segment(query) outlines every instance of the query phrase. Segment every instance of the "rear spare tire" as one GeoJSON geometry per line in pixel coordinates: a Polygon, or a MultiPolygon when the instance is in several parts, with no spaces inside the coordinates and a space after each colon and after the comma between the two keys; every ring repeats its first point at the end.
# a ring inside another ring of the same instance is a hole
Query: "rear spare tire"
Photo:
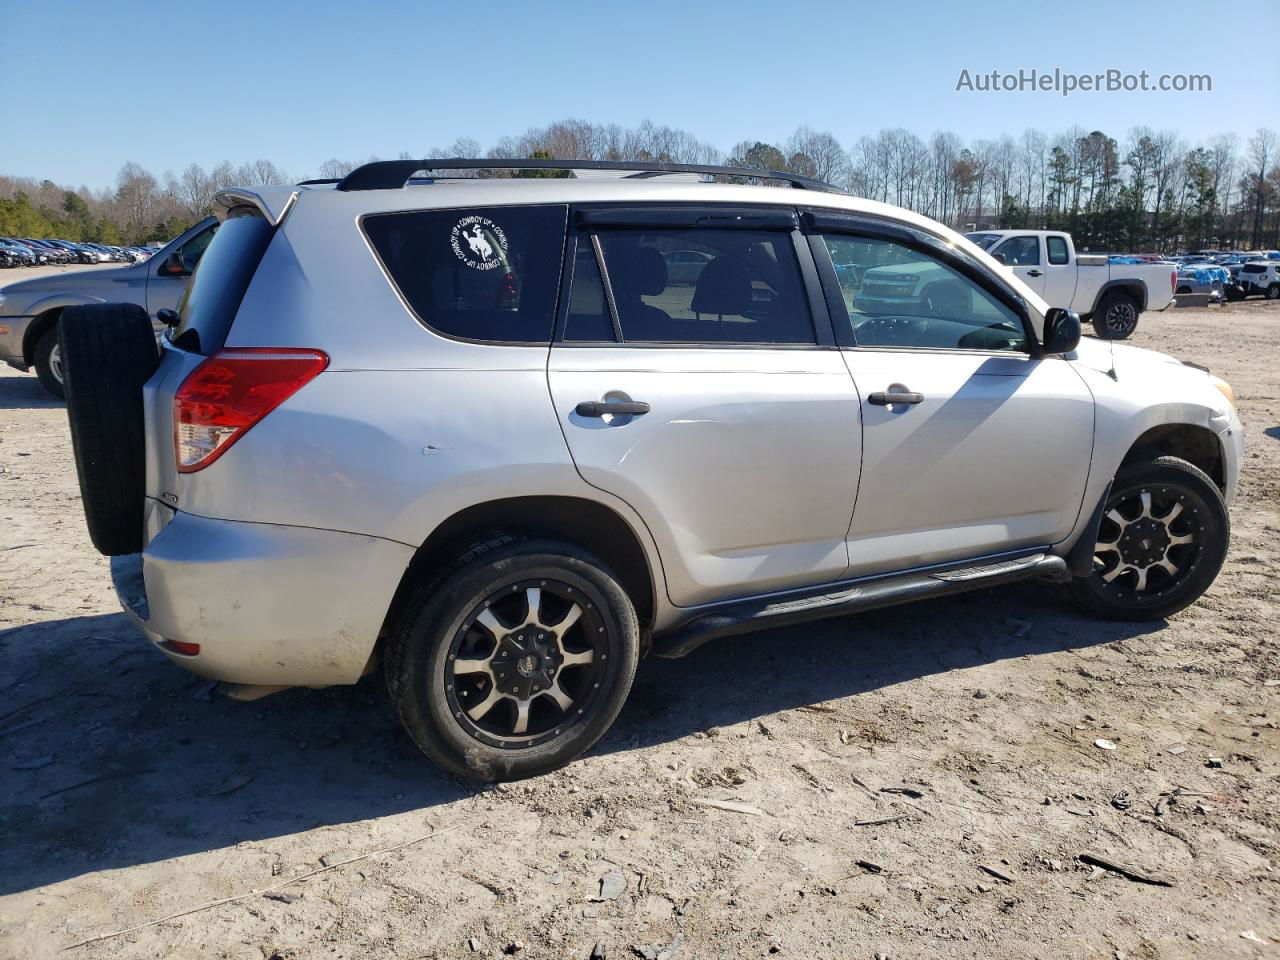
{"type": "Polygon", "coordinates": [[[112,303],[70,307],[62,312],[58,325],[64,388],[83,506],[92,543],[103,555],[112,556],[139,552],[143,546],[143,524],[145,451],[142,388],[160,362],[154,333],[147,311],[135,304],[112,303]]]}

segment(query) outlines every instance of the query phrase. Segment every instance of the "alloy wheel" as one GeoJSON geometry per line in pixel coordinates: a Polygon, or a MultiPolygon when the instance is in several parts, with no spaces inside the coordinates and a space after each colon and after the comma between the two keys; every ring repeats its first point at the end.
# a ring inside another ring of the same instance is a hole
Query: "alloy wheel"
{"type": "Polygon", "coordinates": [[[1132,329],[1136,323],[1136,311],[1131,304],[1122,300],[1113,304],[1107,309],[1104,319],[1107,329],[1114,333],[1121,334],[1126,333],[1132,329]]]}
{"type": "Polygon", "coordinates": [[[50,351],[48,359],[50,372],[55,379],[60,384],[64,382],[60,344],[55,342],[50,351]]]}
{"type": "Polygon", "coordinates": [[[598,604],[582,584],[575,585],[561,580],[539,578],[503,586],[466,615],[450,646],[444,677],[446,698],[455,722],[473,738],[490,746],[512,749],[533,747],[557,737],[588,714],[600,691],[613,643],[598,604]]]}
{"type": "Polygon", "coordinates": [[[1203,547],[1204,527],[1198,509],[1183,492],[1167,486],[1149,485],[1122,492],[1112,500],[1102,522],[1095,548],[1095,576],[1099,578],[1104,590],[1117,598],[1144,601],[1161,597],[1186,579],[1195,567],[1203,547]]]}

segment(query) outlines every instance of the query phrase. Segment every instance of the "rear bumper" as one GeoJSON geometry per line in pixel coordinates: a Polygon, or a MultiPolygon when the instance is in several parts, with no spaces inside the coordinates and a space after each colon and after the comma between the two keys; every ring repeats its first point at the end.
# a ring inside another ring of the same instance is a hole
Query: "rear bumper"
{"type": "Polygon", "coordinates": [[[26,332],[33,318],[28,316],[0,316],[0,360],[21,370],[27,369],[23,351],[23,344],[26,332]]]}
{"type": "Polygon", "coordinates": [[[177,664],[212,679],[250,685],[330,685],[356,682],[365,671],[395,591],[414,551],[408,546],[383,539],[316,529],[208,519],[177,512],[141,553],[111,559],[112,578],[123,609],[154,645],[177,664]],[[166,647],[165,640],[200,644],[200,653],[190,657],[166,647]]]}

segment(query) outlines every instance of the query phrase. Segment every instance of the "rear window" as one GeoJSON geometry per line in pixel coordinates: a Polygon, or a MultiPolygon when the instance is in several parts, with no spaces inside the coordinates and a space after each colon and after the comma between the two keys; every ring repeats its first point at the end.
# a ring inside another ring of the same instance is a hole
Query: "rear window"
{"type": "Polygon", "coordinates": [[[224,345],[240,304],[275,229],[253,208],[244,207],[242,215],[232,215],[220,225],[193,237],[183,248],[183,259],[189,264],[198,257],[198,263],[178,307],[179,320],[172,337],[173,343],[184,350],[211,355],[224,345]]]}
{"type": "Polygon", "coordinates": [[[1266,272],[1267,268],[1265,265],[1257,264],[1246,264],[1241,267],[1242,272],[1260,274],[1266,272]]]}
{"type": "Polygon", "coordinates": [[[999,241],[1002,235],[998,234],[982,233],[969,233],[964,236],[982,249],[989,251],[993,245],[999,241]]]}
{"type": "Polygon", "coordinates": [[[399,292],[423,324],[444,335],[460,339],[510,343],[550,343],[560,279],[568,206],[543,206],[471,208],[368,215],[363,220],[364,231],[399,292]]]}

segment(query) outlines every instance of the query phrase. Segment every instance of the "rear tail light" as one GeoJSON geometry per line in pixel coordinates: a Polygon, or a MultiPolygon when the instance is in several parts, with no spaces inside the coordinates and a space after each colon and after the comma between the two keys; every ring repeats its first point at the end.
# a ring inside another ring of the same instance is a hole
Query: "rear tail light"
{"type": "Polygon", "coordinates": [[[1177,282],[1177,271],[1175,270],[1171,272],[1171,292],[1176,292],[1177,282]]]}
{"type": "Polygon", "coordinates": [[[219,457],[254,425],[326,368],[329,358],[323,351],[288,348],[227,348],[209,357],[190,373],[176,392],[174,400],[175,451],[178,472],[189,473],[203,469],[219,457]]]}

